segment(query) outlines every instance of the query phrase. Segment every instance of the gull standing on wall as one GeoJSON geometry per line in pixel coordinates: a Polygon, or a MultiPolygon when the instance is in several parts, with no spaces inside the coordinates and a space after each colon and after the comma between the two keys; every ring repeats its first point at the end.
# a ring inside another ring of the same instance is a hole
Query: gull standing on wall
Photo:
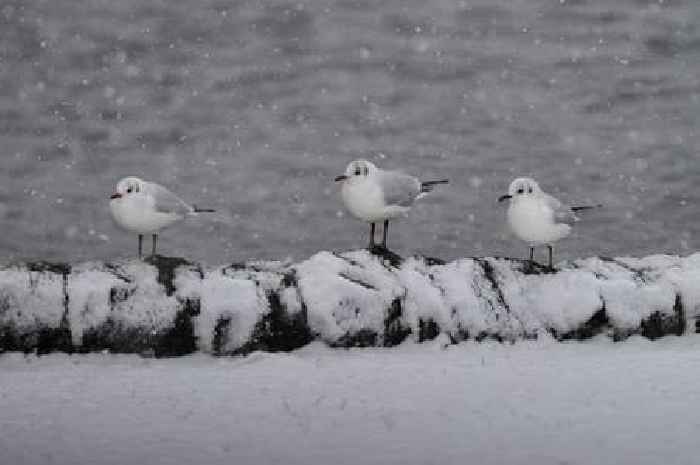
{"type": "Polygon", "coordinates": [[[370,232],[369,247],[371,251],[375,247],[375,223],[383,221],[383,239],[381,245],[386,250],[389,220],[407,213],[411,208],[416,200],[433,190],[435,185],[448,183],[448,179],[422,182],[417,178],[397,171],[382,170],[368,160],[353,160],[347,167],[344,174],[335,178],[335,182],[342,182],[341,192],[343,202],[348,211],[355,217],[370,224],[370,232]]]}
{"type": "Polygon", "coordinates": [[[126,231],[138,234],[138,249],[139,259],[142,256],[143,235],[152,234],[152,256],[156,255],[158,232],[189,216],[207,212],[214,212],[215,210],[198,208],[185,202],[166,188],[156,183],[145,181],[136,177],[126,177],[118,182],[115,191],[110,198],[110,211],[116,224],[126,231]]]}
{"type": "Polygon", "coordinates": [[[573,223],[580,220],[575,213],[599,207],[602,205],[588,206],[567,206],[554,197],[544,192],[535,180],[528,178],[517,178],[509,185],[508,194],[499,197],[499,203],[510,199],[510,203],[507,213],[507,222],[514,235],[529,245],[530,249],[530,262],[534,264],[534,250],[536,246],[547,245],[549,253],[549,267],[553,268],[553,244],[569,235],[573,223]]]}

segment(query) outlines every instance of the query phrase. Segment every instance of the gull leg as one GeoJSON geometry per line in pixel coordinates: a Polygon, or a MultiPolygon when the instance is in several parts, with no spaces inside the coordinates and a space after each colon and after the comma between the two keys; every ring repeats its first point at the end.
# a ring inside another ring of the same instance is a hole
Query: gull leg
{"type": "Polygon", "coordinates": [[[375,245],[374,241],[375,231],[375,223],[373,222],[371,223],[370,224],[370,234],[369,249],[371,250],[373,249],[375,245]]]}
{"type": "Polygon", "coordinates": [[[389,221],[387,218],[384,222],[383,233],[383,238],[382,245],[386,250],[387,246],[387,236],[389,221]]]}
{"type": "Polygon", "coordinates": [[[138,237],[138,256],[140,260],[142,257],[143,239],[143,235],[139,234],[138,237]]]}
{"type": "Polygon", "coordinates": [[[552,245],[548,245],[549,257],[549,268],[552,269],[553,267],[553,249],[552,245]]]}
{"type": "Polygon", "coordinates": [[[152,234],[152,256],[155,257],[156,255],[156,250],[158,234],[152,234]]]}

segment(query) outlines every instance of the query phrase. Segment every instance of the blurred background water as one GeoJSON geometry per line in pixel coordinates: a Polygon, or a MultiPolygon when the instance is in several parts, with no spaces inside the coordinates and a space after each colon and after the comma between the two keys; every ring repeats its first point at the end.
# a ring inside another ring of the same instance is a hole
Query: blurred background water
{"type": "Polygon", "coordinates": [[[362,157],[427,178],[449,177],[452,181],[391,227],[390,246],[402,254],[421,253],[448,258],[476,255],[526,255],[526,247],[509,237],[504,224],[505,206],[495,202],[516,175],[533,175],[545,189],[570,202],[604,202],[606,209],[590,214],[560,246],[559,259],[602,254],[690,253],[700,247],[698,127],[700,120],[700,3],[696,0],[306,0],[291,1],[157,0],[4,0],[0,5],[0,255],[4,259],[79,259],[134,256],[137,240],[115,228],[107,210],[108,199],[119,177],[136,175],[163,183],[190,202],[219,209],[217,215],[188,222],[161,234],[160,252],[218,263],[254,258],[303,258],[320,249],[347,249],[366,245],[367,227],[344,214],[334,179],[351,159],[362,157]]]}

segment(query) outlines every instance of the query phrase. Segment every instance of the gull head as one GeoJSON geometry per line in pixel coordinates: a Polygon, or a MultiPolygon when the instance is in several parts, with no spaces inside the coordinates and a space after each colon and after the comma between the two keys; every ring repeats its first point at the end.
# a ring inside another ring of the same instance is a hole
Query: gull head
{"type": "Polygon", "coordinates": [[[514,180],[510,185],[508,190],[508,194],[501,196],[498,200],[500,202],[511,199],[517,199],[529,197],[540,194],[542,192],[537,182],[531,178],[522,177],[514,180]]]}
{"type": "Polygon", "coordinates": [[[144,181],[139,178],[135,177],[127,177],[122,179],[117,183],[115,191],[111,196],[110,199],[113,200],[121,199],[133,194],[143,191],[143,187],[144,181]]]}
{"type": "Polygon", "coordinates": [[[335,178],[335,182],[342,181],[350,181],[359,179],[363,179],[376,173],[379,169],[371,162],[364,159],[358,159],[360,160],[355,160],[348,164],[344,174],[335,178]]]}

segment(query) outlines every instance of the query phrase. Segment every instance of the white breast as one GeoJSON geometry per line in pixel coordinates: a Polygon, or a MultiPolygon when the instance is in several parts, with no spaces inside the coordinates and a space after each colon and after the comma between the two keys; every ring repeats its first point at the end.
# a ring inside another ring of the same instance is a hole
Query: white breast
{"type": "Polygon", "coordinates": [[[513,233],[520,239],[532,246],[548,244],[551,244],[569,235],[571,229],[569,225],[559,223],[555,223],[552,210],[535,198],[523,198],[512,201],[507,214],[508,224],[513,233]]]}
{"type": "Polygon", "coordinates": [[[376,182],[371,178],[353,179],[344,182],[341,191],[342,198],[345,206],[352,215],[361,220],[369,222],[375,222],[394,217],[408,210],[406,207],[386,207],[383,195],[380,188],[376,182]]]}
{"type": "Polygon", "coordinates": [[[122,228],[130,232],[141,234],[153,234],[163,229],[184,218],[184,216],[172,213],[157,212],[153,207],[153,203],[147,196],[136,194],[131,194],[125,198],[110,200],[110,211],[115,222],[122,228]]]}

